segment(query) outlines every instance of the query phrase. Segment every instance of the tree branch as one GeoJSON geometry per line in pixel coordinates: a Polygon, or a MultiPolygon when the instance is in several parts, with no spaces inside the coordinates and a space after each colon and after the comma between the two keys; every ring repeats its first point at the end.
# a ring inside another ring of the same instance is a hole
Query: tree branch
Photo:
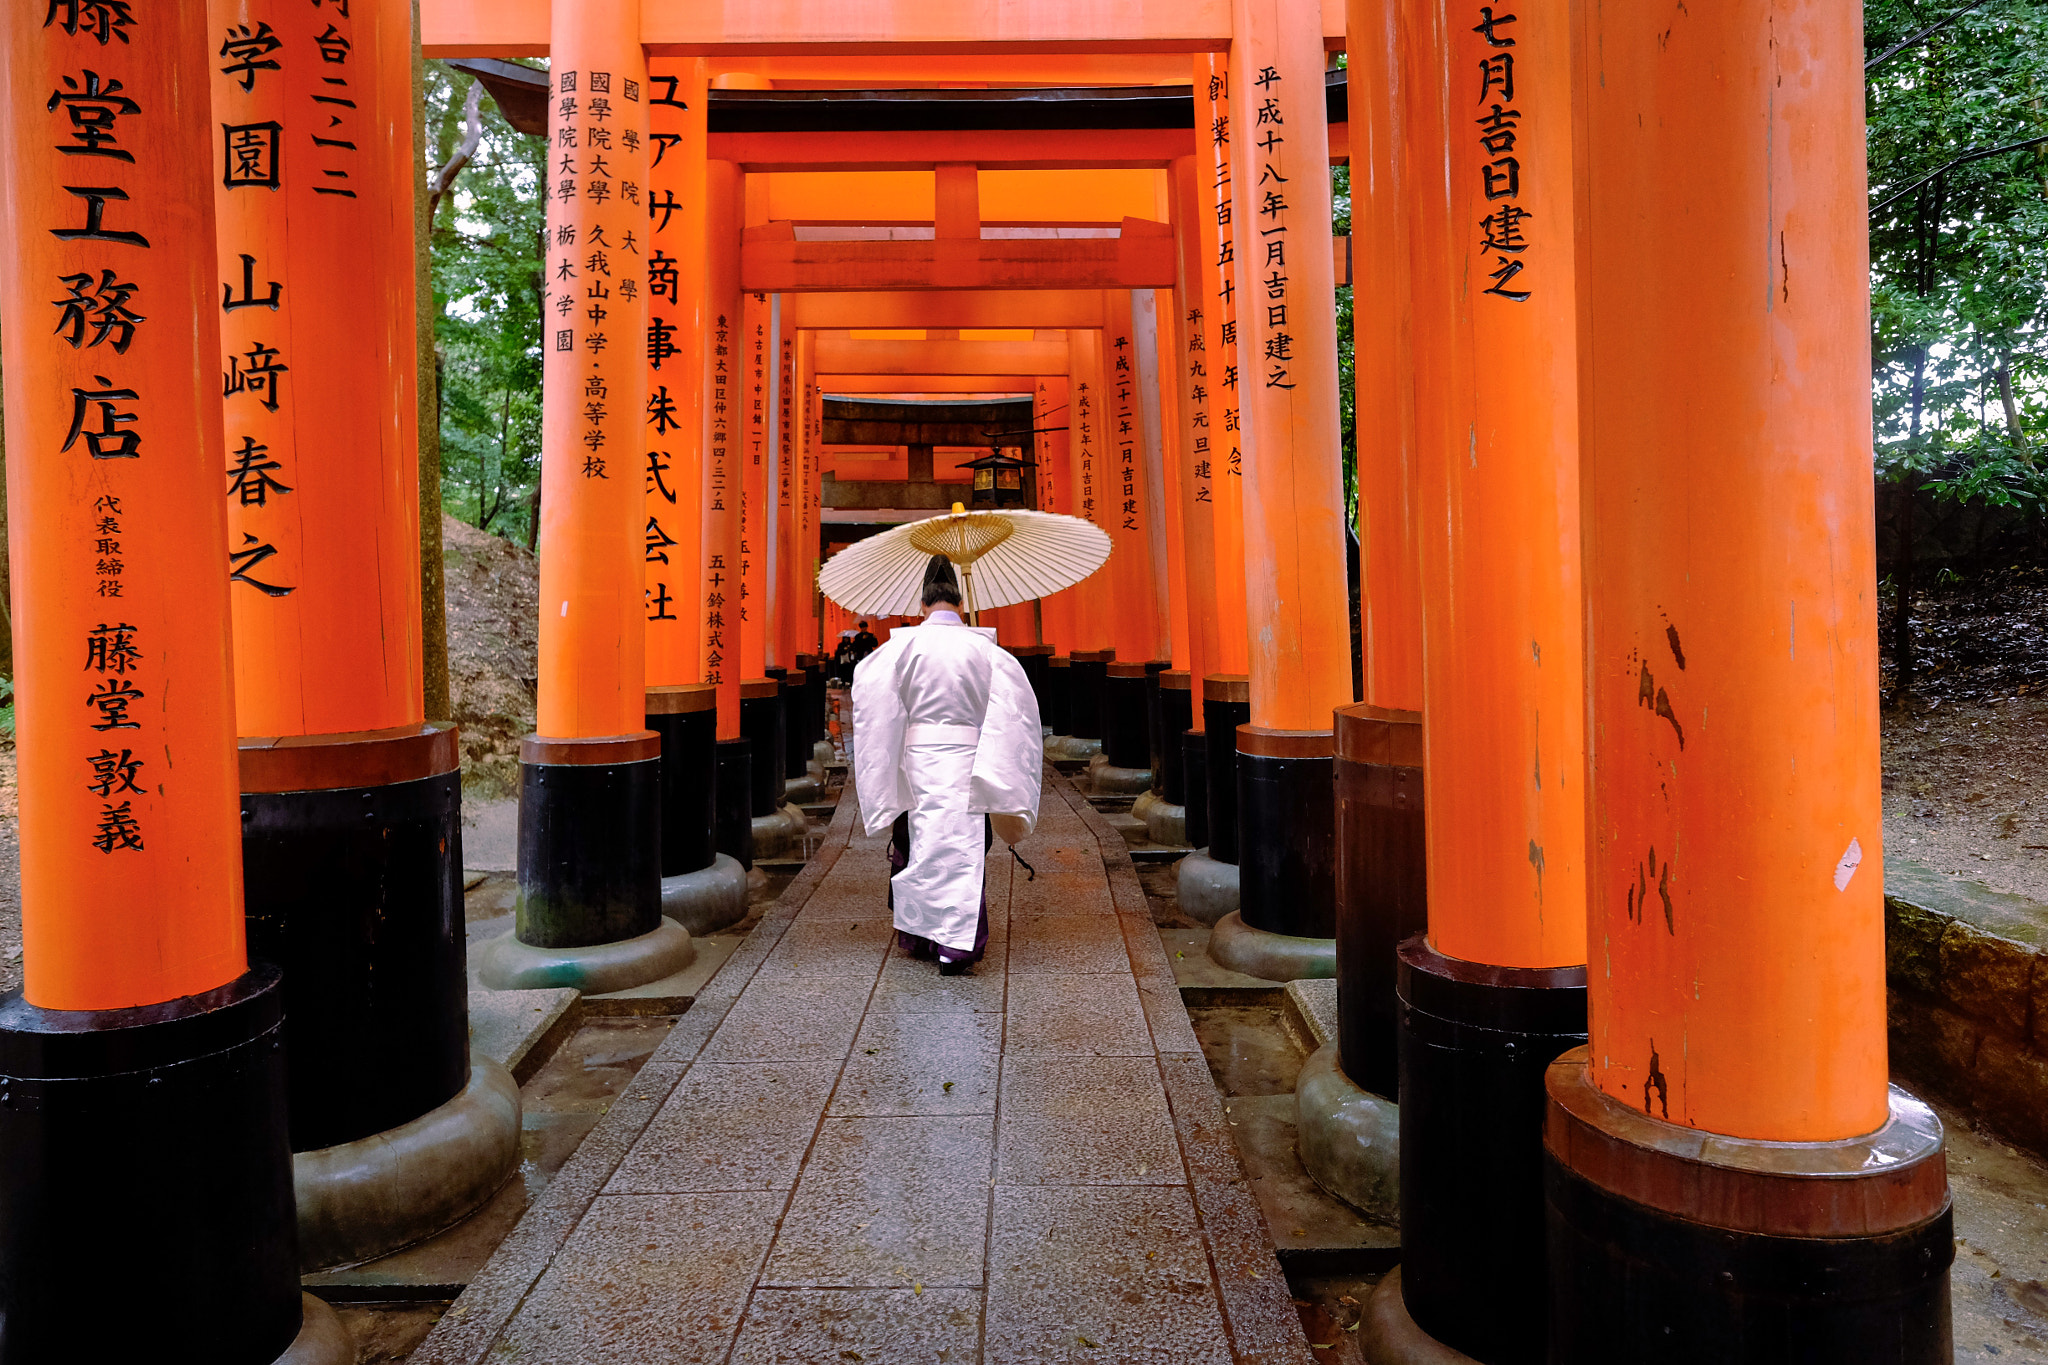
{"type": "Polygon", "coordinates": [[[472,158],[480,145],[482,131],[480,109],[483,87],[480,81],[472,80],[467,96],[464,110],[466,125],[462,139],[447,163],[436,172],[430,183],[427,210],[427,229],[432,232],[438,205],[452,187],[455,179],[472,158]]]}
{"type": "Polygon", "coordinates": [[[1949,24],[1981,7],[1988,0],[1974,0],[1972,3],[1897,43],[1877,56],[1868,60],[1865,69],[1868,73],[1901,52],[1920,45],[1949,24]]]}
{"type": "Polygon", "coordinates": [[[1945,163],[1887,196],[1870,211],[1873,218],[1899,199],[1942,174],[1963,165],[2005,153],[2028,148],[2048,142],[2048,135],[2031,138],[1997,147],[1973,150],[1945,163]]]}

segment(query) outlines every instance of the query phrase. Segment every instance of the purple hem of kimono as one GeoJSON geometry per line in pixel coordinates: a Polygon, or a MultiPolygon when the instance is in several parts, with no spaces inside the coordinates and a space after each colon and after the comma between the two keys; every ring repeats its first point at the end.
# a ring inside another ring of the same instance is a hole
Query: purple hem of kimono
{"type": "Polygon", "coordinates": [[[897,944],[912,957],[924,960],[935,959],[941,963],[978,962],[983,958],[989,937],[985,894],[977,918],[977,927],[973,947],[968,950],[951,949],[930,939],[897,929],[897,944]]]}

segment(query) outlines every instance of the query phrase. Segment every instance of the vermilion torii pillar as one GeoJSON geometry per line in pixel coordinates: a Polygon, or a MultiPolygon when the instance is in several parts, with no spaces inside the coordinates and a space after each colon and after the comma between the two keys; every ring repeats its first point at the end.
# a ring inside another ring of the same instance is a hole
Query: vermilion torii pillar
{"type": "Polygon", "coordinates": [[[1584,1013],[1584,732],[1579,517],[1570,37],[1561,5],[1471,12],[1445,0],[1416,0],[1404,7],[1401,140],[1411,153],[1398,185],[1409,214],[1422,654],[1428,929],[1400,946],[1402,1302],[1422,1332],[1481,1359],[1541,1358],[1541,1076],[1546,1062],[1578,1041],[1584,1013]]]}
{"type": "Polygon", "coordinates": [[[1111,535],[1112,553],[1107,568],[1112,621],[1111,642],[1116,658],[1106,665],[1101,701],[1101,756],[1090,768],[1090,789],[1100,792],[1142,792],[1152,785],[1147,662],[1156,656],[1161,604],[1155,591],[1152,557],[1152,528],[1147,511],[1148,477],[1136,331],[1130,291],[1105,292],[1105,328],[1099,335],[1100,383],[1096,393],[1099,431],[1094,472],[1098,523],[1111,535]]]}
{"type": "Polygon", "coordinates": [[[302,1260],[311,1268],[354,1263],[420,1239],[464,1217],[496,1193],[520,1158],[517,1084],[496,1061],[470,1055],[464,953],[459,760],[454,726],[425,723],[422,694],[413,290],[413,138],[410,6],[390,0],[363,0],[314,24],[284,0],[210,6],[212,29],[223,36],[211,83],[213,110],[224,131],[216,173],[229,525],[247,910],[252,955],[284,967],[302,1260]],[[366,385],[350,354],[388,360],[392,382],[366,385]]]}
{"type": "MultiPolygon", "coordinates": [[[[1208,813],[1206,749],[1197,694],[1219,655],[1218,576],[1226,571],[1217,561],[1216,510],[1217,428],[1209,363],[1217,334],[1205,281],[1209,272],[1196,219],[1201,212],[1200,187],[1205,175],[1196,157],[1177,159],[1170,171],[1178,278],[1171,329],[1162,328],[1162,386],[1174,389],[1180,454],[1168,487],[1169,518],[1179,524],[1186,629],[1175,636],[1176,671],[1161,678],[1164,742],[1180,750],[1180,823],[1177,841],[1199,848],[1207,845],[1208,813]],[[1163,695],[1186,691],[1186,698],[1163,695]]],[[[1164,815],[1158,828],[1147,827],[1153,842],[1168,842],[1174,832],[1164,815]]]]}
{"type": "MultiPolygon", "coordinates": [[[[778,411],[781,392],[778,344],[779,296],[748,293],[742,303],[740,435],[740,561],[735,579],[741,669],[741,732],[750,744],[750,816],[753,858],[781,858],[802,848],[805,821],[800,811],[783,803],[788,725],[780,664],[773,676],[768,672],[770,642],[777,634],[769,590],[775,564],[771,541],[776,510],[770,467],[779,436],[778,411]]],[[[755,216],[751,203],[759,188],[750,192],[749,218],[755,216]]]]}
{"type": "Polygon", "coordinates": [[[1233,212],[1230,77],[1227,57],[1204,53],[1192,59],[1192,84],[1198,150],[1194,168],[1193,250],[1198,275],[1194,298],[1210,327],[1203,355],[1187,358],[1188,375],[1205,389],[1209,406],[1213,560],[1215,565],[1216,637],[1214,658],[1191,683],[1192,733],[1186,737],[1189,773],[1199,773],[1204,792],[1203,837],[1177,867],[1178,899],[1186,914],[1212,924],[1239,908],[1236,728],[1250,720],[1244,526],[1243,391],[1238,381],[1238,317],[1233,212]]]}
{"type": "Polygon", "coordinates": [[[702,58],[667,58],[649,62],[647,97],[649,123],[645,278],[647,394],[644,423],[646,683],[645,724],[661,741],[660,862],[662,911],[693,934],[708,933],[745,915],[746,871],[734,857],[719,854],[715,843],[717,692],[704,677],[701,571],[705,523],[706,346],[707,136],[706,66],[702,58]]]}
{"type": "Polygon", "coordinates": [[[1399,1113],[1393,1103],[1398,1091],[1397,945],[1424,928],[1426,874],[1423,829],[1422,616],[1416,536],[1417,458],[1411,330],[1411,264],[1403,106],[1407,78],[1395,6],[1387,0],[1352,0],[1348,13],[1347,61],[1354,273],[1355,409],[1361,557],[1360,616],[1365,700],[1335,712],[1337,1039],[1308,1060],[1297,1079],[1296,1144],[1305,1166],[1321,1186],[1364,1210],[1397,1213],[1399,1113]]]}
{"type": "Polygon", "coordinates": [[[1601,61],[1578,77],[1586,167],[1581,348],[1591,707],[1591,1044],[1551,1068],[1546,1136],[1553,1359],[1946,1362],[1952,1354],[1946,1275],[1954,1250],[1939,1119],[1887,1081],[1880,786],[1861,25],[1856,8],[1808,0],[1741,0],[1675,18],[1586,10],[1578,42],[1601,61]]]}
{"type": "MultiPolygon", "coordinates": [[[[1074,514],[1108,530],[1102,365],[1103,332],[1095,329],[1074,329],[1067,332],[1070,357],[1068,444],[1074,514]]],[[[1070,744],[1061,748],[1059,757],[1089,759],[1101,750],[1104,693],[1108,667],[1115,657],[1115,602],[1104,600],[1102,594],[1070,590],[1074,637],[1069,653],[1070,744]]]]}
{"type": "Polygon", "coordinates": [[[204,6],[10,5],[0,17],[0,238],[11,255],[0,284],[17,699],[24,988],[0,1000],[0,1299],[9,1356],[25,1360],[187,1358],[262,1365],[295,1348],[336,1365],[354,1355],[331,1312],[299,1296],[278,971],[245,958],[223,472],[212,149],[223,136],[205,101],[213,49],[204,6]]]}
{"type": "Polygon", "coordinates": [[[1283,0],[1235,0],[1229,74],[1231,195],[1229,210],[1238,324],[1235,387],[1243,428],[1244,531],[1251,721],[1236,732],[1241,845],[1240,910],[1217,922],[1210,953],[1227,966],[1273,979],[1333,975],[1333,709],[1352,701],[1340,440],[1323,48],[1319,11],[1283,0]]]}
{"type": "Polygon", "coordinates": [[[648,87],[637,0],[559,0],[552,9],[549,198],[544,382],[538,731],[522,745],[518,929],[488,948],[483,977],[493,987],[573,985],[590,992],[628,988],[678,971],[695,953],[687,932],[660,913],[660,738],[647,727],[645,585],[647,359],[648,87]]]}

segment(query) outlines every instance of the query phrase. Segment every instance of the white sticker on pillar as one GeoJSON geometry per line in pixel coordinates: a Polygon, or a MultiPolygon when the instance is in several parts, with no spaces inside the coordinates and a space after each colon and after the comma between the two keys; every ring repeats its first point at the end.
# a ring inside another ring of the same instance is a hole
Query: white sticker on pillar
{"type": "Polygon", "coordinates": [[[1834,884],[1838,891],[1845,890],[1860,864],[1864,855],[1858,840],[1853,838],[1838,863],[1834,876],[1834,884]]]}

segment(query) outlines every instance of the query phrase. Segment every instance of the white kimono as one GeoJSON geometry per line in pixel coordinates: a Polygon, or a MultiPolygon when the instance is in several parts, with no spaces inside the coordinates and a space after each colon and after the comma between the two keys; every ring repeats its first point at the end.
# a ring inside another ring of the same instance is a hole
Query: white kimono
{"type": "Polygon", "coordinates": [[[892,878],[895,927],[956,951],[972,950],[983,894],[985,814],[1008,843],[1022,840],[1035,825],[1040,800],[1043,742],[1036,697],[1018,661],[995,643],[994,629],[964,626],[955,614],[941,609],[916,628],[900,627],[855,669],[852,691],[854,773],[866,830],[872,835],[888,829],[899,814],[910,813],[911,848],[907,867],[892,878]]]}

